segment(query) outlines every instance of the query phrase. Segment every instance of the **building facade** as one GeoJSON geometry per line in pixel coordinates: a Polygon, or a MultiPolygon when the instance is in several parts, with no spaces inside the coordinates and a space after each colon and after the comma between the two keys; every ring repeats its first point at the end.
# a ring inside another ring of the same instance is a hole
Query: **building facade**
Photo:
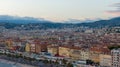
{"type": "Polygon", "coordinates": [[[70,57],[70,48],[65,46],[60,46],[59,49],[59,55],[62,56],[66,57],[70,57]]]}
{"type": "Polygon", "coordinates": [[[120,47],[119,49],[115,49],[111,50],[112,62],[112,67],[120,67],[120,47]]]}
{"type": "Polygon", "coordinates": [[[25,50],[26,52],[30,52],[30,44],[28,43],[26,43],[25,50]]]}
{"type": "Polygon", "coordinates": [[[111,67],[111,55],[104,54],[100,54],[100,66],[105,67],[111,67]]]}
{"type": "Polygon", "coordinates": [[[75,60],[79,60],[81,58],[80,54],[81,56],[81,52],[80,48],[72,48],[70,51],[70,58],[74,59],[75,60]]]}
{"type": "Polygon", "coordinates": [[[90,51],[88,49],[84,49],[82,50],[81,51],[81,55],[80,53],[81,58],[79,59],[84,60],[88,60],[90,57],[90,51]]]}
{"type": "Polygon", "coordinates": [[[54,56],[58,54],[58,46],[53,46],[49,45],[48,47],[47,45],[47,49],[48,53],[50,53],[54,56]]]}

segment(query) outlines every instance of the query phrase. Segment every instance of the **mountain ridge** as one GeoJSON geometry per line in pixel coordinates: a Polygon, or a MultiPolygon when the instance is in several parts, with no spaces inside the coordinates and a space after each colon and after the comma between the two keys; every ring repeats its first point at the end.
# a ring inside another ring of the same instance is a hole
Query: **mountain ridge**
{"type": "MultiPolygon", "coordinates": [[[[57,23],[54,22],[42,19],[35,18],[31,17],[21,17],[23,18],[19,17],[15,17],[11,19],[13,20],[10,20],[11,16],[8,16],[8,19],[5,19],[5,15],[4,17],[1,18],[0,16],[0,26],[2,26],[8,29],[14,28],[17,27],[21,27],[21,25],[23,25],[27,28],[24,29],[30,29],[28,28],[33,29],[38,29],[36,28],[41,29],[47,29],[60,28],[58,29],[65,28],[70,28],[81,27],[96,28],[112,27],[119,26],[120,28],[120,17],[117,17],[106,20],[101,20],[95,21],[88,23],[90,22],[86,23],[59,23],[55,22],[57,23]],[[17,20],[14,18],[19,18],[17,19],[21,18],[21,20],[17,20]],[[26,19],[23,19],[24,18],[26,19]],[[28,23],[25,23],[26,22],[28,23]]],[[[77,21],[79,21],[78,19],[77,21]]]]}

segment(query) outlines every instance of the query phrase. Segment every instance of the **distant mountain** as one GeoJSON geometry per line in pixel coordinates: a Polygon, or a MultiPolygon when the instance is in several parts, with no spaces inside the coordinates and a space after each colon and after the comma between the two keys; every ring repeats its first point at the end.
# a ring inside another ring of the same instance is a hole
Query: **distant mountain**
{"type": "MultiPolygon", "coordinates": [[[[97,21],[98,19],[91,20],[91,19],[85,19],[86,20],[68,19],[67,21],[63,21],[62,23],[73,23],[73,24],[76,24],[76,23],[91,23],[91,22],[97,21]]],[[[100,20],[100,19],[99,19],[100,20]]]]}
{"type": "Polygon", "coordinates": [[[78,25],[82,26],[85,26],[93,28],[97,28],[108,27],[120,26],[120,17],[115,17],[117,18],[113,18],[108,20],[102,20],[96,21],[92,23],[84,23],[78,25]]]}
{"type": "Polygon", "coordinates": [[[17,23],[21,24],[22,22],[22,24],[33,23],[50,23],[50,21],[48,21],[42,18],[38,18],[28,17],[24,17],[14,16],[4,15],[0,15],[0,22],[4,22],[13,23],[17,23]]]}
{"type": "Polygon", "coordinates": [[[8,29],[22,27],[22,29],[28,30],[31,29],[47,29],[60,28],[58,29],[63,28],[69,28],[82,27],[97,28],[112,27],[119,26],[120,28],[120,17],[116,17],[108,20],[104,20],[94,21],[95,20],[91,21],[93,20],[87,20],[90,22],[85,23],[87,22],[83,22],[79,20],[75,20],[73,19],[66,22],[54,23],[56,22],[49,21],[42,19],[35,18],[31,17],[23,17],[13,16],[4,15],[0,16],[0,26],[3,26],[8,29]]]}

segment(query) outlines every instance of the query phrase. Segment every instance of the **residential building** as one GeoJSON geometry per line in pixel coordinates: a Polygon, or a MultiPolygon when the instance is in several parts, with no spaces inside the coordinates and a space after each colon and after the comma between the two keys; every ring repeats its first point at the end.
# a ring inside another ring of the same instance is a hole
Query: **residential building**
{"type": "Polygon", "coordinates": [[[47,52],[47,44],[35,44],[35,53],[46,52],[47,52]]]}
{"type": "Polygon", "coordinates": [[[66,46],[60,46],[59,49],[59,55],[62,56],[66,57],[70,57],[70,48],[66,46]]]}
{"type": "Polygon", "coordinates": [[[95,47],[97,48],[92,47],[90,50],[90,58],[89,59],[97,63],[100,62],[100,58],[99,57],[101,53],[102,52],[98,49],[100,48],[95,47]]]}
{"type": "Polygon", "coordinates": [[[77,47],[72,47],[70,51],[70,58],[72,58],[74,60],[78,60],[82,57],[80,55],[81,53],[81,48],[77,47]]]}
{"type": "Polygon", "coordinates": [[[104,54],[100,54],[100,66],[105,67],[111,67],[111,55],[104,54]]]}
{"type": "Polygon", "coordinates": [[[90,51],[87,49],[82,49],[81,52],[80,56],[82,57],[79,59],[84,60],[88,60],[90,57],[90,51]]]}
{"type": "Polygon", "coordinates": [[[13,49],[13,40],[12,39],[8,39],[7,41],[6,39],[6,44],[8,49],[13,49]]]}
{"type": "Polygon", "coordinates": [[[112,67],[120,67],[120,47],[119,49],[115,49],[111,50],[112,62],[112,67]]]}
{"type": "Polygon", "coordinates": [[[30,44],[28,43],[26,43],[25,50],[26,52],[30,52],[30,44]]]}
{"type": "Polygon", "coordinates": [[[36,49],[35,51],[36,48],[34,43],[31,43],[30,46],[30,52],[31,52],[35,53],[36,49]]]}
{"type": "Polygon", "coordinates": [[[58,54],[58,46],[54,46],[50,45],[48,47],[47,45],[47,50],[49,54],[50,52],[53,56],[58,54]]]}

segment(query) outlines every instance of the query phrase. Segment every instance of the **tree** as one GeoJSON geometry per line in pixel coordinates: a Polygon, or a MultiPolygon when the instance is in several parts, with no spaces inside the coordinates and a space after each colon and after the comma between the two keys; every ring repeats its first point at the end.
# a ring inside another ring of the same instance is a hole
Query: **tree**
{"type": "Polygon", "coordinates": [[[69,63],[68,62],[67,67],[73,67],[73,64],[69,63]]]}
{"type": "Polygon", "coordinates": [[[85,64],[89,65],[90,64],[91,65],[95,63],[91,60],[86,60],[87,63],[85,64]]]}
{"type": "Polygon", "coordinates": [[[120,46],[119,45],[115,45],[113,46],[108,46],[108,47],[110,50],[115,49],[116,49],[120,48],[120,46]]]}
{"type": "Polygon", "coordinates": [[[64,64],[68,63],[67,62],[67,60],[63,59],[62,62],[64,64]]]}

